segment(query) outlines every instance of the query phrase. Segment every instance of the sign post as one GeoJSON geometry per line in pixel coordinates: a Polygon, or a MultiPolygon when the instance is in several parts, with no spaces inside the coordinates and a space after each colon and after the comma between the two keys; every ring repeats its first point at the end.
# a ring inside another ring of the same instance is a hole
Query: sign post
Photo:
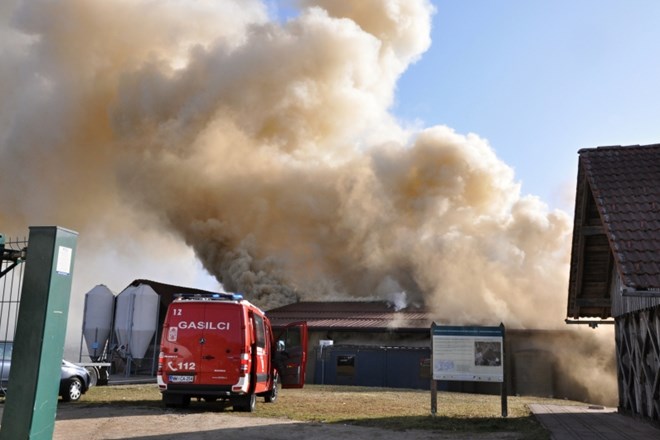
{"type": "Polygon", "coordinates": [[[431,411],[434,416],[437,411],[437,380],[454,381],[500,382],[502,397],[502,417],[507,417],[507,397],[505,377],[504,337],[505,329],[503,324],[491,327],[483,326],[444,326],[433,323],[431,327],[432,355],[431,411]]]}

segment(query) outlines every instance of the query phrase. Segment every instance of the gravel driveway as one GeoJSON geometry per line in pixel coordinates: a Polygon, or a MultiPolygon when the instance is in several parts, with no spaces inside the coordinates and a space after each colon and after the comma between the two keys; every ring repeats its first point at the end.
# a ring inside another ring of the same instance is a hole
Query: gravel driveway
{"type": "Polygon", "coordinates": [[[162,408],[130,406],[88,406],[84,404],[59,405],[54,435],[55,440],[135,439],[140,440],[163,439],[183,440],[240,439],[296,440],[379,439],[383,440],[402,439],[418,440],[459,439],[481,439],[488,440],[519,439],[520,435],[513,433],[481,434],[469,434],[443,433],[417,430],[403,432],[338,424],[315,423],[249,416],[241,416],[225,412],[195,412],[162,408]]]}

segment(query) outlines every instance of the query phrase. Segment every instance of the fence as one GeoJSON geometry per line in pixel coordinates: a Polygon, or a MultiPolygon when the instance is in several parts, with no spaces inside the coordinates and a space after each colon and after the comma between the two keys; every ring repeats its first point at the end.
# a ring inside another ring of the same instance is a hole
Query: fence
{"type": "Polygon", "coordinates": [[[5,395],[9,372],[9,362],[11,358],[12,344],[6,342],[14,340],[18,315],[24,272],[24,265],[27,249],[27,239],[17,240],[6,240],[4,236],[0,234],[0,310],[0,394],[5,395]]]}

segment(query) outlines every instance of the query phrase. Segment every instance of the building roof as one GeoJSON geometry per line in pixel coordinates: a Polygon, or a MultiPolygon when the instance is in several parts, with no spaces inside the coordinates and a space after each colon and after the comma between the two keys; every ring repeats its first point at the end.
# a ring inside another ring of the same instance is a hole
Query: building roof
{"type": "MultiPolygon", "coordinates": [[[[432,321],[430,314],[425,309],[413,306],[397,311],[391,303],[384,301],[361,302],[357,301],[346,301],[344,302],[300,302],[273,309],[266,312],[273,326],[278,327],[300,321],[306,321],[310,330],[376,331],[411,332],[429,332],[432,321]]],[[[144,279],[136,279],[126,287],[148,284],[161,298],[161,307],[167,307],[173,300],[175,294],[209,294],[214,292],[189,287],[172,285],[144,279]]]]}
{"type": "Polygon", "coordinates": [[[133,286],[135,287],[144,284],[150,286],[160,297],[161,306],[168,306],[173,300],[175,294],[201,294],[206,295],[216,293],[218,293],[189,287],[172,285],[154,281],[145,279],[136,279],[129,284],[126,288],[133,286]]]}
{"type": "Polygon", "coordinates": [[[597,317],[604,318],[612,316],[611,304],[613,299],[610,292],[618,294],[624,288],[634,291],[660,292],[660,144],[642,146],[614,146],[580,150],[569,289],[568,317],[597,317]],[[616,282],[622,284],[616,292],[616,282]]]}
{"type": "Polygon", "coordinates": [[[411,332],[430,332],[430,326],[433,321],[429,312],[422,308],[410,307],[396,311],[392,304],[384,301],[374,301],[370,302],[299,302],[267,311],[267,315],[275,327],[286,325],[293,322],[306,321],[310,330],[376,331],[411,332]]]}

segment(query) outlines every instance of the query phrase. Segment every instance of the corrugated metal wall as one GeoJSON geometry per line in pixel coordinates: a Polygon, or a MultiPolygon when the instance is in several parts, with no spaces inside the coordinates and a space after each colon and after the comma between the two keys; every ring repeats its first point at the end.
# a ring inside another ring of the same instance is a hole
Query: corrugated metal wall
{"type": "Polygon", "coordinates": [[[324,348],[322,352],[317,348],[317,360],[316,364],[314,382],[318,384],[351,385],[378,387],[421,389],[430,389],[430,361],[431,353],[429,347],[392,347],[336,345],[324,348]]]}

